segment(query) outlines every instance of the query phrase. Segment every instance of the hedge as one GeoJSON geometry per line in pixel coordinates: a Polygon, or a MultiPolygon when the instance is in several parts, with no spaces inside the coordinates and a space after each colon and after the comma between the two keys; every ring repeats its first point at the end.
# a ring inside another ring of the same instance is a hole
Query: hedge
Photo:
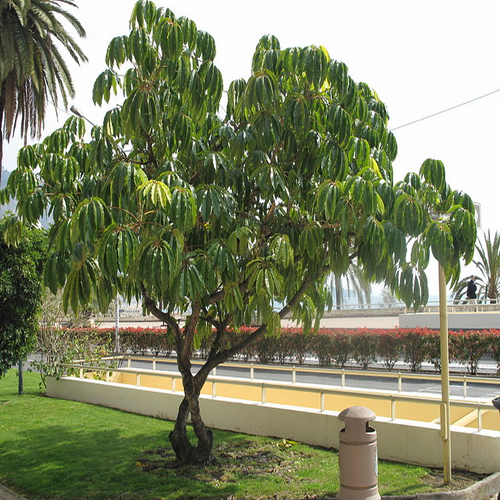
{"type": "MultiPolygon", "coordinates": [[[[424,328],[383,330],[379,329],[320,329],[318,333],[304,333],[301,328],[285,328],[279,337],[263,336],[237,355],[235,359],[263,363],[296,363],[317,362],[321,366],[345,367],[349,363],[365,368],[378,359],[388,370],[392,370],[398,360],[403,360],[413,372],[421,371],[423,362],[431,363],[440,371],[440,346],[439,331],[424,328]]],[[[480,358],[490,352],[500,370],[500,330],[475,330],[473,331],[453,331],[449,333],[449,345],[450,359],[466,367],[469,374],[476,374],[480,358]]],[[[148,328],[139,327],[135,328],[124,327],[120,329],[120,345],[122,352],[136,354],[171,355],[175,350],[175,341],[172,333],[164,327],[148,328]]],[[[231,330],[227,339],[228,345],[234,344],[252,331],[254,327],[244,327],[237,330],[231,330]]],[[[114,339],[115,329],[84,328],[74,330],[75,334],[83,334],[90,330],[97,332],[105,339],[114,339]]],[[[205,358],[209,353],[211,338],[201,339],[195,353],[198,357],[205,358]]]]}

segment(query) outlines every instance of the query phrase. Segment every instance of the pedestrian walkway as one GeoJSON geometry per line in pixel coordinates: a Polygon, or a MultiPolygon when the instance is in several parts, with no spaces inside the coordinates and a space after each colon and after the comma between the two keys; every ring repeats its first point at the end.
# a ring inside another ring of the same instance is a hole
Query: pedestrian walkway
{"type": "MultiPolygon", "coordinates": [[[[336,316],[334,317],[322,317],[320,324],[320,328],[361,328],[392,329],[399,328],[399,316],[364,316],[348,317],[336,316]]],[[[160,327],[164,326],[162,322],[150,316],[122,318],[119,323],[120,328],[133,327],[160,327]]],[[[116,328],[116,323],[114,319],[108,319],[98,322],[99,328],[116,328]]],[[[286,319],[281,322],[284,327],[297,327],[300,325],[286,319]]]]}
{"type": "Polygon", "coordinates": [[[26,498],[16,493],[4,486],[0,484],[0,500],[26,500],[26,498]]]}

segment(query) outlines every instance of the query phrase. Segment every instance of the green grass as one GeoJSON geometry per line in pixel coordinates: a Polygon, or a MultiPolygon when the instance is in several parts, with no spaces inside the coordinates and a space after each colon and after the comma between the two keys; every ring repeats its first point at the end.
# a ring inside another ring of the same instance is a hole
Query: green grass
{"type": "MultiPolygon", "coordinates": [[[[46,398],[39,388],[39,376],[32,373],[25,373],[25,395],[17,396],[17,372],[12,369],[0,383],[0,482],[31,499],[84,500],[210,499],[301,498],[307,495],[317,495],[321,498],[333,497],[339,488],[338,456],[335,452],[277,439],[257,437],[215,430],[215,451],[218,461],[216,465],[201,467],[177,467],[168,443],[168,434],[172,428],[171,422],[81,403],[46,398]]],[[[384,495],[407,494],[433,490],[426,483],[431,472],[425,468],[379,461],[379,492],[384,495]]]]}

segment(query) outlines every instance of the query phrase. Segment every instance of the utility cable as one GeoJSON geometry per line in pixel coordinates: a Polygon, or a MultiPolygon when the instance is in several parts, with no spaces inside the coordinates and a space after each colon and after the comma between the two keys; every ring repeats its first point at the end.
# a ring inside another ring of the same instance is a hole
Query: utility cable
{"type": "Polygon", "coordinates": [[[428,119],[436,116],[450,111],[466,105],[476,101],[490,96],[496,93],[500,92],[500,89],[498,89],[483,95],[464,102],[451,107],[432,114],[407,123],[393,128],[390,130],[392,131],[403,128],[428,119]]]}

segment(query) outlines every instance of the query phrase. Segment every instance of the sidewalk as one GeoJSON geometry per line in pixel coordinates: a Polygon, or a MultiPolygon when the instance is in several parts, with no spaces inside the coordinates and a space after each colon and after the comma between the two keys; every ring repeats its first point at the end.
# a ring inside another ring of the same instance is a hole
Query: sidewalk
{"type": "Polygon", "coordinates": [[[0,484],[0,500],[26,500],[26,498],[16,493],[11,490],[0,484]]]}
{"type": "MultiPolygon", "coordinates": [[[[399,316],[376,316],[340,317],[322,317],[320,324],[322,328],[377,328],[394,329],[399,327],[399,316]]],[[[128,327],[163,327],[162,322],[150,316],[145,317],[122,317],[119,324],[121,328],[128,327]]],[[[101,321],[97,324],[101,328],[115,328],[116,325],[115,320],[110,319],[101,321]]],[[[296,327],[298,325],[290,320],[284,319],[281,324],[285,327],[296,327]]]]}

